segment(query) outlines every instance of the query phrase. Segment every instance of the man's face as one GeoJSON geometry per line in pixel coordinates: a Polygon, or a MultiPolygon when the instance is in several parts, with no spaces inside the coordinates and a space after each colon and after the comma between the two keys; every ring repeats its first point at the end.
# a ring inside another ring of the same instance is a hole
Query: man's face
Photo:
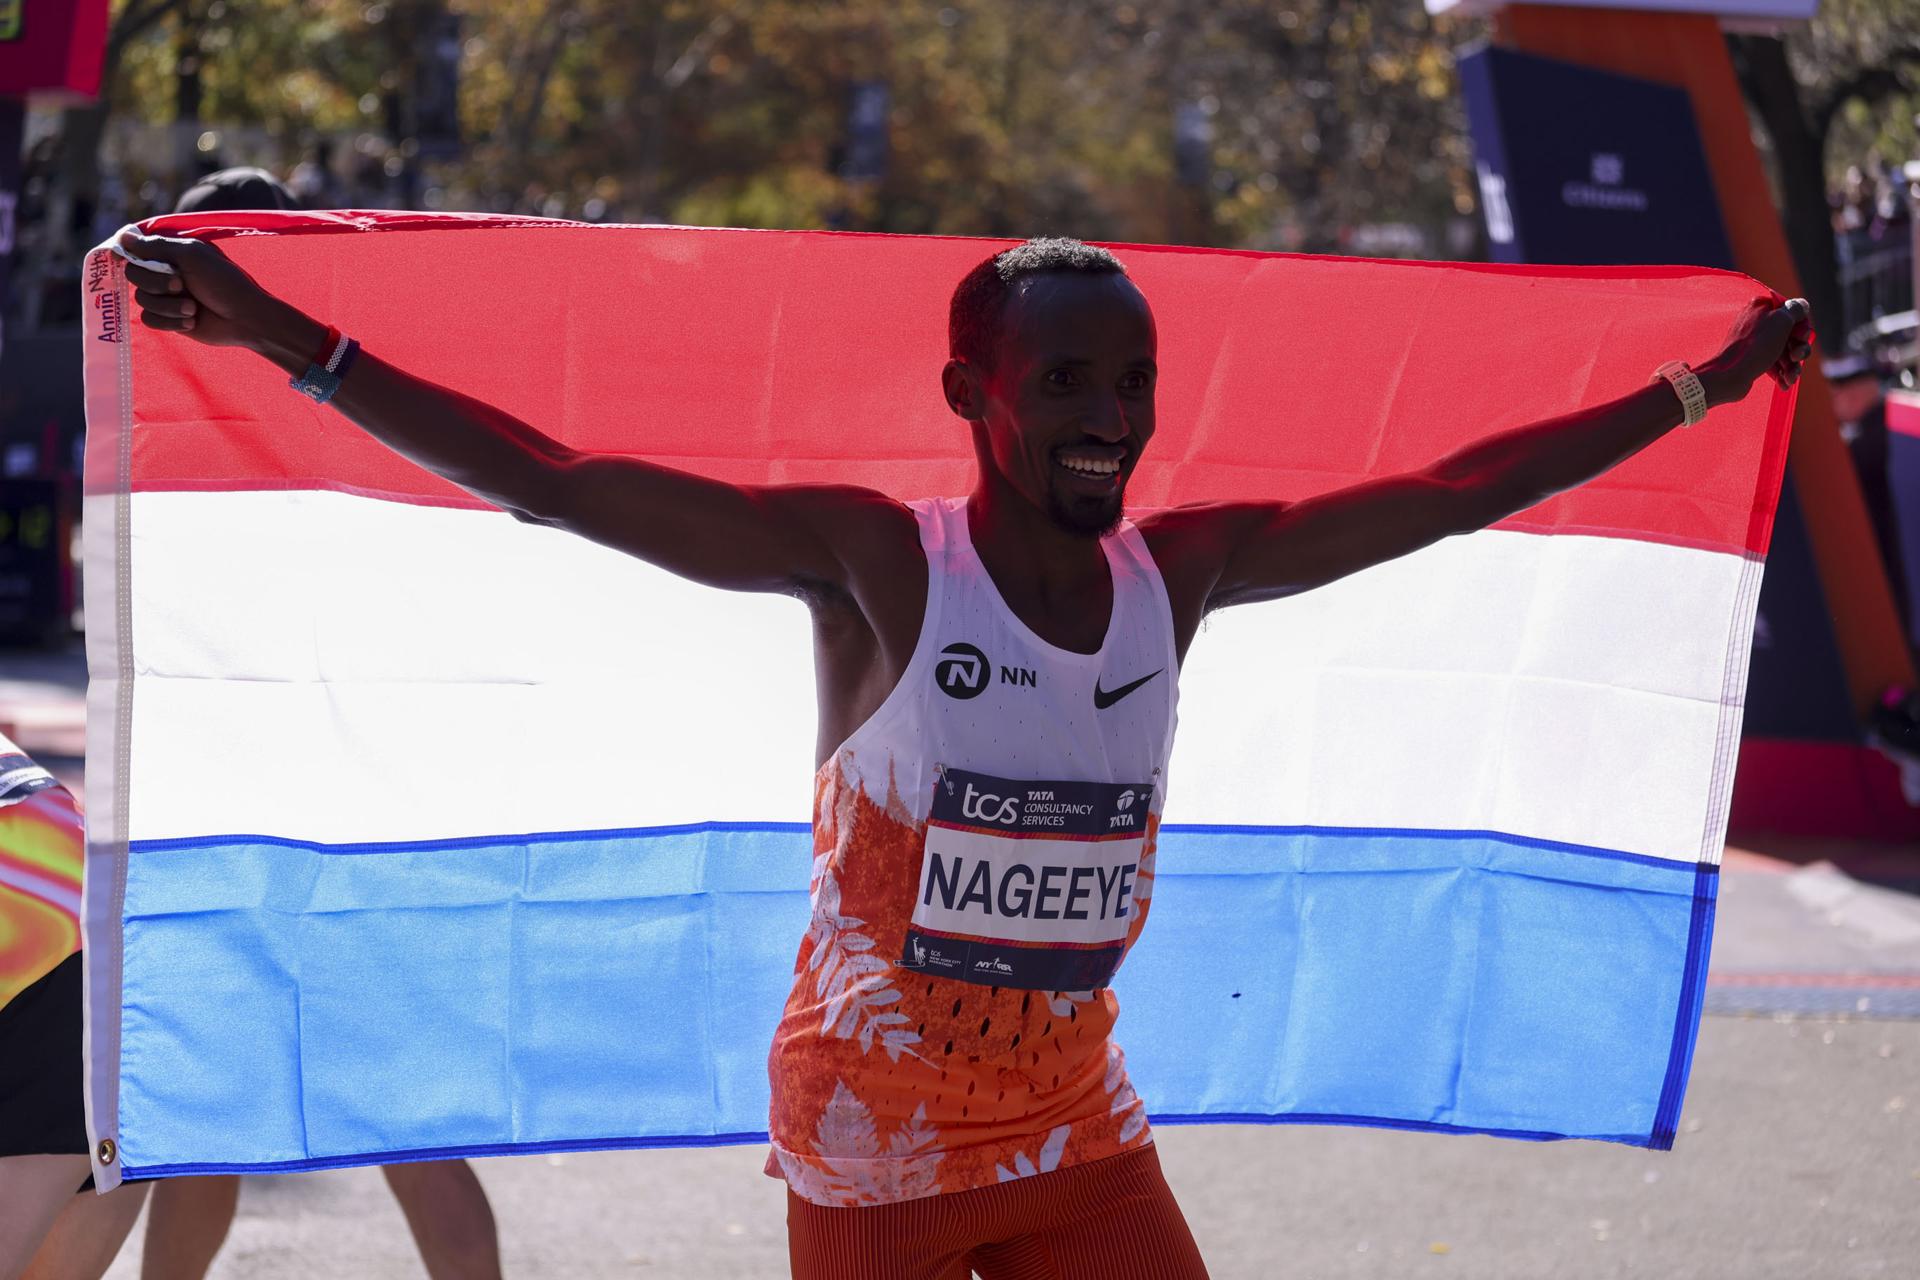
{"type": "Polygon", "coordinates": [[[1151,311],[1139,290],[1123,275],[1058,272],[1022,277],[1001,318],[994,362],[978,381],[984,395],[982,418],[993,463],[1014,489],[1070,533],[1095,537],[1110,531],[1120,518],[1125,485],[1154,428],[1156,334],[1151,311]]]}

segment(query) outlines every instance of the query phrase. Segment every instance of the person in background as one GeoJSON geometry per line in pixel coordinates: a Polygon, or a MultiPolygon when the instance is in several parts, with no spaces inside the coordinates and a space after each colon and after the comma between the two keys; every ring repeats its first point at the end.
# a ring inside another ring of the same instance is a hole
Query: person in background
{"type": "MultiPolygon", "coordinates": [[[[0,951],[46,950],[35,922],[52,921],[68,954],[0,1006],[0,1280],[99,1280],[118,1255],[147,1195],[147,1183],[129,1183],[104,1196],[92,1195],[84,1104],[82,959],[72,912],[84,841],[80,811],[70,792],[5,738],[0,736],[0,907],[6,908],[0,951]]],[[[484,1191],[465,1160],[390,1165],[383,1170],[433,1280],[501,1275],[494,1224],[484,1191]]],[[[163,1180],[154,1194],[143,1250],[144,1280],[194,1280],[205,1275],[227,1234],[237,1205],[238,1177],[215,1176],[163,1180]]]]}
{"type": "Polygon", "coordinates": [[[253,167],[234,167],[217,171],[202,178],[179,198],[173,211],[177,213],[254,210],[297,210],[302,206],[290,189],[267,171],[253,167]]]}
{"type": "MultiPolygon", "coordinates": [[[[495,1222],[483,1187],[465,1160],[389,1164],[381,1170],[406,1219],[431,1280],[490,1280],[501,1275],[495,1222]]],[[[235,1175],[212,1175],[163,1179],[155,1189],[143,1246],[142,1280],[198,1280],[206,1275],[227,1236],[237,1211],[241,1180],[235,1175]]],[[[296,210],[302,206],[289,188],[263,169],[244,167],[221,170],[205,177],[181,196],[176,213],[252,210],[296,210]]]]}
{"type": "Polygon", "coordinates": [[[1823,363],[1842,437],[1850,452],[1908,645],[1914,643],[1913,624],[1899,529],[1889,473],[1889,439],[1884,388],[1874,362],[1862,353],[1850,352],[1824,359],[1823,363]]]}
{"type": "Polygon", "coordinates": [[[139,1183],[102,1196],[92,1194],[84,1100],[82,959],[77,923],[79,876],[85,840],[74,795],[10,741],[0,736],[0,1159],[0,1280],[97,1280],[113,1261],[139,1212],[145,1192],[139,1183]]]}

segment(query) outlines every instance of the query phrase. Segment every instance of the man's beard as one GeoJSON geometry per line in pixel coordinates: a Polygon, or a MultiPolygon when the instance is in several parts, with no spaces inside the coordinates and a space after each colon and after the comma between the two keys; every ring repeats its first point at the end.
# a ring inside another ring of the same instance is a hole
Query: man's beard
{"type": "Polygon", "coordinates": [[[1123,517],[1123,491],[1117,491],[1109,498],[1085,498],[1069,499],[1050,486],[1048,493],[1048,513],[1056,527],[1073,536],[1094,539],[1104,538],[1115,530],[1123,517]]]}

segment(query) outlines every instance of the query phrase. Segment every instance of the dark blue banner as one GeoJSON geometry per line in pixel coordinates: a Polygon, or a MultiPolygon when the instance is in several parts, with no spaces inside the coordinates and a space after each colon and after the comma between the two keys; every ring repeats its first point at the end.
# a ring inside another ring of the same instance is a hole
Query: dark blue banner
{"type": "Polygon", "coordinates": [[[1920,637],[1920,394],[1894,390],[1881,410],[1887,445],[1887,480],[1898,549],[1899,570],[1904,576],[1906,616],[1901,619],[1910,638],[1920,637]]]}
{"type": "Polygon", "coordinates": [[[1494,258],[1509,262],[1637,265],[1656,262],[1731,268],[1731,256],[1689,98],[1682,89],[1498,48],[1484,48],[1461,59],[1459,69],[1494,258]]]}

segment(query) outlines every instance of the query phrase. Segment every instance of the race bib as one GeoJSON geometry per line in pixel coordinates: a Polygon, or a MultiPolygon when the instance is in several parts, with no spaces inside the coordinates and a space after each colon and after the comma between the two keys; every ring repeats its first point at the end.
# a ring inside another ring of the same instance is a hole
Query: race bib
{"type": "Polygon", "coordinates": [[[0,808],[7,807],[39,791],[55,787],[59,784],[49,772],[26,755],[13,752],[0,752],[0,808]]]}
{"type": "Polygon", "coordinates": [[[1106,986],[1122,960],[1133,911],[1132,892],[1146,836],[1151,784],[1015,781],[948,767],[936,778],[917,896],[900,965],[906,969],[983,985],[1040,990],[1091,990],[1106,986]]]}

